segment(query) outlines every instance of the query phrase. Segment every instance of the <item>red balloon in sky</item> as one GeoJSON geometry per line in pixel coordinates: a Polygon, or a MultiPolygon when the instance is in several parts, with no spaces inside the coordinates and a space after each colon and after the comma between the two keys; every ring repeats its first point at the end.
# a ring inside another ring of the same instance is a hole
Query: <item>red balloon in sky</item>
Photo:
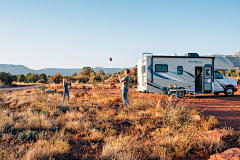
{"type": "Polygon", "coordinates": [[[112,58],[109,58],[109,61],[112,61],[112,58]]]}

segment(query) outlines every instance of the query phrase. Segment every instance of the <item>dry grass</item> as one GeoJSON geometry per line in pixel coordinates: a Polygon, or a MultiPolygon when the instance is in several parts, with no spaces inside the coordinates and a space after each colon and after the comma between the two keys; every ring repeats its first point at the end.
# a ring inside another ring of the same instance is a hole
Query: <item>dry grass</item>
{"type": "Polygon", "coordinates": [[[64,154],[69,152],[70,150],[70,146],[68,142],[64,140],[60,139],[50,139],[48,140],[38,140],[27,152],[24,158],[24,159],[28,160],[41,159],[49,159],[49,157],[60,156],[64,154]]]}
{"type": "MultiPolygon", "coordinates": [[[[31,91],[7,92],[0,94],[0,130],[1,138],[0,153],[1,159],[42,159],[47,159],[51,158],[64,159],[81,159],[85,158],[104,159],[171,159],[177,157],[181,158],[204,157],[214,153],[223,151],[229,147],[229,143],[218,138],[211,137],[204,134],[207,130],[214,128],[218,121],[214,116],[206,117],[201,117],[196,109],[191,104],[182,101],[176,102],[170,97],[151,93],[147,94],[141,94],[134,92],[129,93],[130,106],[124,108],[121,98],[120,92],[116,95],[110,95],[105,92],[107,86],[100,84],[75,84],[71,87],[78,88],[84,88],[90,87],[96,91],[93,93],[89,93],[83,96],[75,96],[71,93],[69,105],[62,104],[62,96],[60,93],[48,94],[32,90],[31,91]],[[36,139],[20,141],[16,139],[21,131],[26,134],[28,130],[39,131],[45,131],[46,135],[37,137],[36,139]],[[197,119],[193,117],[200,117],[197,119]]],[[[231,136],[236,132],[231,129],[226,129],[222,131],[231,136]]]]}

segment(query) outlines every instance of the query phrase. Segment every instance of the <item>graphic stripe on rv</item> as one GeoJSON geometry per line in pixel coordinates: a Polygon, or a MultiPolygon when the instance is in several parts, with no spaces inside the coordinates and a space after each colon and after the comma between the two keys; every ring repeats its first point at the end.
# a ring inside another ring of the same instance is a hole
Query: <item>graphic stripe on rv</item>
{"type": "Polygon", "coordinates": [[[229,65],[229,63],[221,57],[217,57],[220,59],[229,65]]]}
{"type": "Polygon", "coordinates": [[[163,73],[161,75],[154,72],[154,70],[152,73],[151,66],[149,66],[148,69],[149,72],[154,74],[155,76],[165,79],[174,80],[185,83],[189,83],[190,82],[186,82],[175,78],[167,75],[163,73]]]}
{"type": "Polygon", "coordinates": [[[194,75],[186,71],[183,71],[193,77],[196,77],[194,75]]]}
{"type": "Polygon", "coordinates": [[[217,81],[221,86],[224,90],[226,87],[227,86],[222,83],[223,82],[217,81]]]}

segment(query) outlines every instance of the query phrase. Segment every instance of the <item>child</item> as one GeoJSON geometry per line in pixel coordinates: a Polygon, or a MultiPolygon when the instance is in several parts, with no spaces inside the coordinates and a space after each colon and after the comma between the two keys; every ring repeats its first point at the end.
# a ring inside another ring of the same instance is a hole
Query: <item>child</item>
{"type": "MultiPolygon", "coordinates": [[[[176,92],[176,100],[178,100],[179,96],[179,94],[177,90],[176,92]]],[[[178,90],[177,89],[177,84],[174,84],[174,89],[178,90]]]]}
{"type": "Polygon", "coordinates": [[[169,96],[170,94],[169,90],[173,88],[172,87],[170,83],[168,86],[167,92],[169,96]]]}
{"type": "Polygon", "coordinates": [[[177,89],[177,84],[174,84],[174,89],[177,89]]]}

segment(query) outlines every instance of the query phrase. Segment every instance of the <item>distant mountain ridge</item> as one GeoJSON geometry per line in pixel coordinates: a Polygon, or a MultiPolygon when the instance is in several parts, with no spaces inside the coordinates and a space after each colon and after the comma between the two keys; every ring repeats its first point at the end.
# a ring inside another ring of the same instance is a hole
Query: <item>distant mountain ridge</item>
{"type": "MultiPolygon", "coordinates": [[[[38,70],[34,70],[27,67],[23,65],[19,65],[5,64],[0,64],[0,72],[4,71],[7,72],[11,73],[13,75],[23,74],[26,75],[28,73],[37,73],[39,74],[44,73],[48,75],[53,75],[59,72],[63,75],[66,76],[70,76],[76,72],[78,74],[82,68],[71,69],[57,68],[47,68],[38,70]]],[[[103,69],[105,73],[110,73],[110,74],[119,72],[126,68],[107,68],[97,67],[92,69],[96,72],[100,69],[103,69]]]]}

